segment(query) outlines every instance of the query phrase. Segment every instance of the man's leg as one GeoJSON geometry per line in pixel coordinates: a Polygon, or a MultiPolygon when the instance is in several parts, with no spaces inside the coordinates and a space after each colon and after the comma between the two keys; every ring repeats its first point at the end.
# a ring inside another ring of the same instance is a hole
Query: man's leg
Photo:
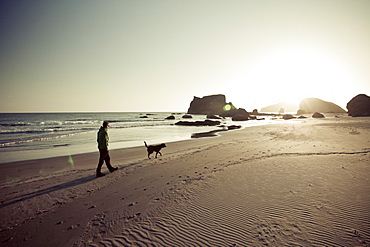
{"type": "Polygon", "coordinates": [[[102,174],[101,169],[105,159],[106,153],[105,151],[107,150],[99,150],[100,155],[99,160],[98,167],[97,165],[96,175],[98,176],[102,176],[102,174]]]}
{"type": "Polygon", "coordinates": [[[110,162],[110,157],[109,152],[110,151],[106,150],[106,154],[104,158],[106,165],[109,171],[112,172],[116,170],[118,169],[113,167],[112,166],[110,162]]]}

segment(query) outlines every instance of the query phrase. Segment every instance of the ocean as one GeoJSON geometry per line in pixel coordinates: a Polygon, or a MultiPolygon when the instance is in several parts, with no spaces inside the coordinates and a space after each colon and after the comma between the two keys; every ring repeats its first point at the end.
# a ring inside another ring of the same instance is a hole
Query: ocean
{"type": "MultiPolygon", "coordinates": [[[[139,146],[144,146],[143,140],[150,144],[166,143],[181,140],[191,139],[192,134],[214,130],[220,128],[213,126],[195,127],[174,125],[179,121],[189,121],[206,120],[206,115],[193,115],[193,119],[183,119],[182,116],[186,113],[155,112],[151,113],[129,112],[124,113],[0,113],[0,163],[70,155],[97,151],[96,135],[103,121],[110,121],[109,138],[110,136],[109,149],[114,149],[139,146]],[[175,116],[175,120],[166,120],[165,118],[172,115],[175,116]]],[[[220,124],[227,125],[241,125],[244,127],[267,124],[269,120],[260,121],[254,120],[239,122],[232,122],[231,119],[222,119],[220,124]]]]}

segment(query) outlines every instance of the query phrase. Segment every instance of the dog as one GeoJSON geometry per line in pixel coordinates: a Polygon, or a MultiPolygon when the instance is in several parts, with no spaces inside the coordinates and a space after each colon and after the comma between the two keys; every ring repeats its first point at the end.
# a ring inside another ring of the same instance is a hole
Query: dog
{"type": "Polygon", "coordinates": [[[151,159],[150,156],[153,152],[156,152],[155,158],[157,158],[158,153],[162,156],[161,152],[159,151],[163,148],[167,146],[163,143],[159,145],[149,145],[149,147],[145,141],[144,142],[147,149],[148,154],[148,158],[151,159]]]}

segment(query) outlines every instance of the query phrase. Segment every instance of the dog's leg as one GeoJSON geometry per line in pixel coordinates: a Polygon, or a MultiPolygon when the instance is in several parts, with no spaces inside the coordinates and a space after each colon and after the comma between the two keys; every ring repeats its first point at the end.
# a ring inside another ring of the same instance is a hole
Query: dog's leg
{"type": "Polygon", "coordinates": [[[162,156],[161,152],[159,151],[157,152],[156,153],[155,159],[156,157],[157,159],[157,155],[160,154],[162,156]]]}

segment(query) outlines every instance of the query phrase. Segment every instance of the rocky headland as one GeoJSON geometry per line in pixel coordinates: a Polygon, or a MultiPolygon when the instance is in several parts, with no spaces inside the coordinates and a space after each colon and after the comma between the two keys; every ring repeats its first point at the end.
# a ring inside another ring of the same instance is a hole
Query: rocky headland
{"type": "Polygon", "coordinates": [[[300,113],[313,113],[317,112],[326,113],[347,113],[344,109],[337,105],[331,102],[326,101],[316,98],[305,98],[300,102],[299,109],[300,113]]]}

